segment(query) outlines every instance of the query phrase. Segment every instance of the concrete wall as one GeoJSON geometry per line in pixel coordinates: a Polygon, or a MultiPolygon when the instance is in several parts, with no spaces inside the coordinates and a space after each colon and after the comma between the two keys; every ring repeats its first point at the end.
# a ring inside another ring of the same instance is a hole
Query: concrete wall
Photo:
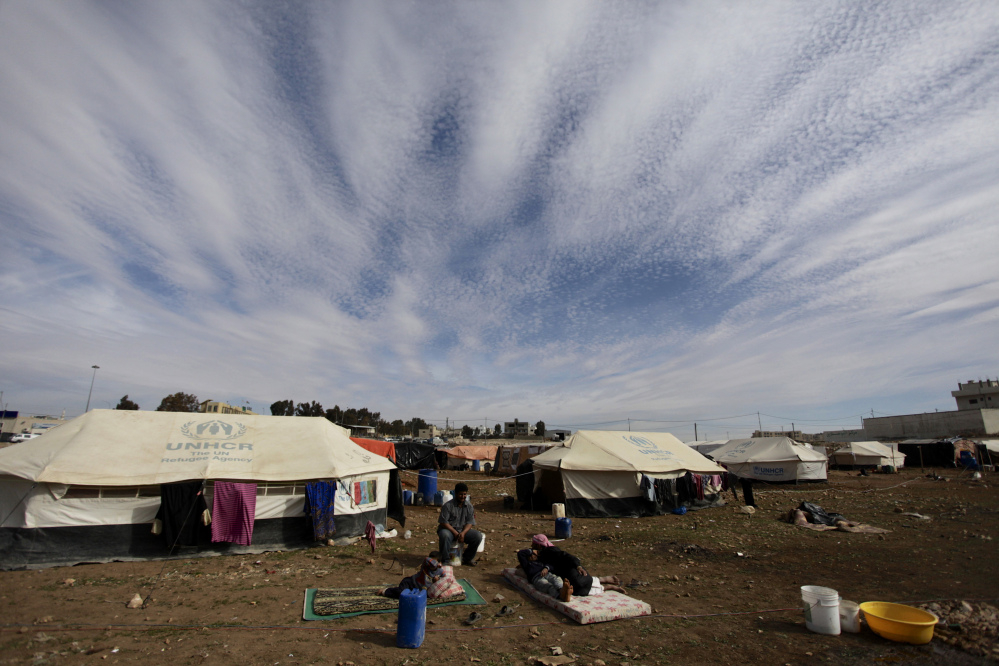
{"type": "Polygon", "coordinates": [[[863,420],[864,429],[869,439],[940,438],[959,436],[978,436],[999,434],[999,410],[966,410],[871,418],[863,420]]]}

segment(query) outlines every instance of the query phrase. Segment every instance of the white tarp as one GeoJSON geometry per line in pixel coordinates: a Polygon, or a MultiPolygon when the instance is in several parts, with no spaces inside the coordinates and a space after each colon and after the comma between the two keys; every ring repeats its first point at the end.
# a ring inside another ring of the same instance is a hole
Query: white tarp
{"type": "Polygon", "coordinates": [[[0,450],[0,474],[41,482],[95,486],[150,485],[188,480],[281,481],[340,478],[388,471],[396,467],[389,459],[368,452],[349,439],[348,432],[324,418],[105,410],[94,410],[32,440],[0,450]]]}
{"type": "Polygon", "coordinates": [[[860,442],[851,442],[837,450],[830,456],[832,463],[839,465],[873,465],[880,466],[889,465],[899,468],[903,467],[906,456],[877,441],[862,441],[860,442]]]}
{"type": "Polygon", "coordinates": [[[715,461],[723,465],[730,471],[740,477],[768,481],[823,480],[827,478],[828,461],[825,454],[805,447],[786,437],[772,437],[732,440],[712,453],[715,461]]]}

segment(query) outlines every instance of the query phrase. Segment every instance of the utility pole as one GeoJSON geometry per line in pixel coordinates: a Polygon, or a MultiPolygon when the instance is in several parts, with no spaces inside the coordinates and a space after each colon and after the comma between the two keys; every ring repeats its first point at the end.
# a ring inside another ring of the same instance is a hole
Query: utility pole
{"type": "Polygon", "coordinates": [[[93,372],[92,381],[88,395],[88,398],[86,407],[85,412],[89,412],[89,407],[91,399],[94,382],[96,374],[96,370],[100,368],[97,364],[92,366],[93,372]]]}
{"type": "Polygon", "coordinates": [[[762,435],[762,426],[760,418],[760,413],[759,411],[757,412],[758,416],[758,420],[759,428],[762,435]]]}
{"type": "Polygon", "coordinates": [[[695,435],[695,442],[696,442],[698,438],[697,429],[697,424],[695,421],[694,425],[695,435]]]}

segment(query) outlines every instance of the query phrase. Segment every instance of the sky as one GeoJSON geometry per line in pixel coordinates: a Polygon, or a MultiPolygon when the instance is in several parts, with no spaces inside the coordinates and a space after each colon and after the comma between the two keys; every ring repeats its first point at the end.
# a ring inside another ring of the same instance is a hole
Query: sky
{"type": "Polygon", "coordinates": [[[264,412],[277,400],[370,408],[384,418],[487,425],[516,418],[550,427],[666,431],[685,439],[741,437],[758,428],[815,431],[860,427],[862,417],[955,409],[950,393],[961,382],[999,376],[999,6],[994,2],[537,2],[114,2],[9,0],[0,5],[0,400],[12,411],[72,415],[113,406],[126,394],[146,410],[178,390],[264,412]]]}

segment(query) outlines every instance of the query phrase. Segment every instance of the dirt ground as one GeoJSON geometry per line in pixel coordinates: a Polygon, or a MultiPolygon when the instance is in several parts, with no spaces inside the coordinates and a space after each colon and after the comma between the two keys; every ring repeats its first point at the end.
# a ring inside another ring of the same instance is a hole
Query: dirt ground
{"type": "Polygon", "coordinates": [[[486,545],[478,566],[457,568],[489,602],[485,607],[461,606],[429,609],[426,639],[419,650],[396,648],[394,613],[306,623],[302,618],[304,589],[396,582],[436,546],[436,508],[407,506],[412,539],[382,539],[374,556],[366,544],[244,556],[87,565],[32,571],[0,572],[0,664],[174,663],[179,664],[435,664],[531,664],[559,647],[579,665],[714,664],[974,664],[999,662],[993,606],[998,605],[999,476],[991,473],[978,482],[955,470],[932,470],[944,479],[933,479],[917,468],[893,475],[857,476],[856,472],[832,471],[828,483],[757,487],[757,513],[744,515],[728,493],[729,506],[685,514],[636,519],[574,519],[572,538],[558,545],[580,557],[591,572],[635,582],[628,593],[653,605],[652,617],[581,626],[530,600],[506,584],[500,574],[534,533],[554,534],[554,520],[546,513],[503,510],[503,496],[514,493],[513,480],[495,480],[475,472],[441,472],[438,487],[447,488],[455,479],[468,479],[486,545]],[[805,629],[799,587],[806,584],[833,587],[847,600],[928,603],[955,612],[929,645],[913,646],[885,641],[864,626],[860,634],[818,635],[805,629]],[[804,499],[857,521],[892,530],[885,535],[811,531],[780,520],[804,499]],[[474,608],[488,618],[470,628],[461,623],[474,608]],[[125,608],[135,594],[152,597],[145,609],[125,608]],[[493,618],[503,604],[520,604],[513,616],[493,618]]]}

